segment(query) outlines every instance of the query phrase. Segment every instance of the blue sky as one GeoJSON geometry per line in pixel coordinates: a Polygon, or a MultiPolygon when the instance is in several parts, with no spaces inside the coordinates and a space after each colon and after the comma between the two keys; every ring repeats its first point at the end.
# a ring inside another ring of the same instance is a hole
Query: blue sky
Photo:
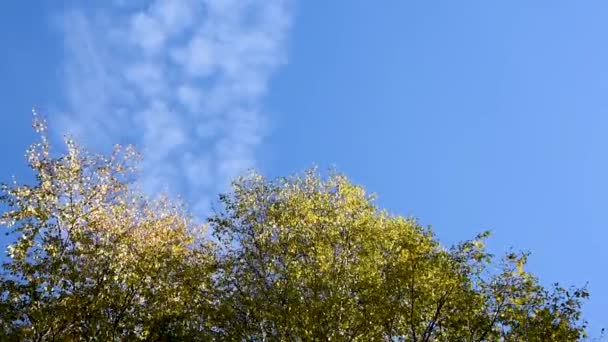
{"type": "Polygon", "coordinates": [[[29,127],[33,105],[46,115],[54,131],[73,133],[90,148],[104,150],[115,142],[136,144],[147,156],[142,184],[151,191],[162,189],[183,193],[193,208],[205,211],[210,197],[222,190],[231,177],[252,166],[269,175],[287,175],[318,164],[322,168],[334,166],[379,196],[379,204],[396,213],[415,216],[433,227],[446,244],[467,238],[484,229],[493,229],[490,250],[499,253],[513,247],[532,251],[530,267],[545,283],[588,284],[593,296],[585,310],[594,334],[608,324],[603,314],[608,304],[608,276],[604,270],[608,252],[604,246],[608,224],[608,43],[608,3],[600,1],[385,1],[260,1],[97,1],[84,8],[80,2],[46,0],[35,5],[6,1],[0,13],[0,92],[1,96],[0,127],[1,178],[27,176],[23,155],[27,145],[35,138],[29,127]]]}

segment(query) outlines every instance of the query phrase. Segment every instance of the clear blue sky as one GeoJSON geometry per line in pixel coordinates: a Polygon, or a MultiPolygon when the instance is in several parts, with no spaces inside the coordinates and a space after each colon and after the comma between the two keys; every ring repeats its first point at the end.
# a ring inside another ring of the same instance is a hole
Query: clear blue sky
{"type": "MultiPolygon", "coordinates": [[[[42,1],[36,3],[5,2],[0,13],[0,77],[1,177],[27,176],[22,153],[34,137],[29,127],[31,106],[37,106],[48,116],[52,127],[78,130],[87,144],[104,149],[105,141],[133,142],[152,155],[150,179],[160,182],[173,176],[183,179],[169,188],[194,188],[210,194],[221,188],[225,177],[253,165],[268,175],[288,175],[316,164],[322,167],[334,166],[379,196],[379,203],[395,213],[418,216],[422,223],[432,225],[446,244],[465,239],[486,228],[494,232],[489,248],[497,254],[511,247],[532,251],[529,268],[545,282],[581,285],[588,281],[592,296],[585,310],[594,334],[608,325],[605,310],[608,306],[608,248],[603,247],[608,234],[608,3],[601,1],[385,1],[300,1],[267,8],[240,9],[245,22],[250,12],[263,12],[261,22],[239,24],[237,31],[261,33],[249,36],[216,31],[213,25],[229,19],[218,9],[193,18],[185,29],[164,24],[166,39],[159,43],[142,19],[134,41],[118,42],[104,35],[107,28],[133,22],[139,13],[162,17],[143,0],[132,6],[81,8],[76,2],[42,1]],[[190,44],[166,54],[183,40],[195,41],[198,33],[230,43],[190,44]],[[165,165],[181,159],[206,161],[193,170],[167,169],[165,165]],[[201,171],[211,180],[205,184],[191,183],[201,171]],[[170,136],[159,133],[154,127],[174,127],[170,136]],[[156,156],[158,141],[172,146],[156,156]],[[176,87],[150,86],[166,83],[176,87]]],[[[188,196],[200,206],[208,197],[199,194],[188,196]]],[[[147,183],[151,190],[164,185],[147,183]]]]}

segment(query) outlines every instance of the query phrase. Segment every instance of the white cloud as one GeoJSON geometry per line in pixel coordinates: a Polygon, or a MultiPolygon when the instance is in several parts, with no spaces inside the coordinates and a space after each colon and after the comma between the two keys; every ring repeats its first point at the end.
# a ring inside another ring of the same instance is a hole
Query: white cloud
{"type": "Polygon", "coordinates": [[[135,143],[144,153],[142,184],[149,191],[167,190],[173,193],[182,193],[194,208],[208,208],[209,196],[221,191],[230,179],[255,165],[255,152],[265,133],[264,115],[260,108],[260,101],[266,92],[269,78],[286,60],[284,43],[291,19],[289,0],[152,0],[134,5],[120,0],[101,11],[73,10],[64,14],[63,21],[66,54],[65,67],[65,93],[68,109],[55,117],[62,130],[74,134],[87,145],[94,148],[104,147],[116,142],[135,143]]]}
{"type": "Polygon", "coordinates": [[[194,112],[198,112],[201,107],[201,103],[202,99],[200,90],[195,86],[189,85],[181,85],[177,90],[177,97],[181,104],[186,107],[189,111],[194,112]]]}

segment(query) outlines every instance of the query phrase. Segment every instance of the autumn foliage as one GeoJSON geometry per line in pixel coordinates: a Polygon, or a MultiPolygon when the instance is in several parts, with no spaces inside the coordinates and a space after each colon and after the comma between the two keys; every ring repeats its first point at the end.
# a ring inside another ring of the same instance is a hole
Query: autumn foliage
{"type": "Polygon", "coordinates": [[[184,208],[166,198],[149,199],[131,183],[138,156],[134,151],[117,147],[111,156],[91,154],[66,139],[67,153],[54,157],[40,123],[36,124],[43,138],[27,152],[28,161],[37,179],[30,185],[16,182],[3,186],[0,199],[4,206],[1,222],[11,239],[0,278],[0,340],[31,341],[97,340],[104,341],[141,340],[161,341],[184,340],[306,341],[310,340],[371,341],[577,341],[585,338],[585,323],[581,316],[581,304],[589,296],[584,288],[545,287],[524,268],[528,254],[514,252],[496,260],[483,248],[487,233],[449,248],[442,246],[431,231],[413,219],[392,215],[376,206],[372,197],[337,173],[325,178],[313,170],[293,177],[268,180],[254,173],[234,181],[232,192],[220,196],[221,207],[202,226],[191,219],[184,208]]]}

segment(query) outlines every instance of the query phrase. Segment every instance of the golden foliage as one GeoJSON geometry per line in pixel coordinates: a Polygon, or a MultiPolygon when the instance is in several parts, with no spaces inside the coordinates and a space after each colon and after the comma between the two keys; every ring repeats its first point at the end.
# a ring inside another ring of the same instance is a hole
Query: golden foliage
{"type": "Polygon", "coordinates": [[[509,253],[498,265],[483,247],[488,232],[448,249],[440,245],[431,230],[420,225],[416,220],[392,215],[374,205],[374,199],[339,173],[323,179],[315,169],[294,177],[269,180],[255,174],[235,180],[232,192],[219,197],[224,209],[208,218],[209,233],[191,220],[183,208],[164,197],[153,201],[136,191],[130,182],[138,157],[133,149],[117,147],[109,157],[87,153],[66,139],[67,153],[53,158],[42,121],[35,124],[43,139],[27,151],[27,159],[37,178],[32,186],[16,183],[3,186],[0,199],[6,206],[0,220],[14,239],[8,246],[8,260],[3,266],[0,281],[0,339],[32,341],[69,340],[242,340],[255,341],[304,340],[469,341],[575,341],[585,337],[585,323],[581,318],[581,302],[589,296],[585,289],[545,289],[524,267],[528,254],[509,253]]]}

